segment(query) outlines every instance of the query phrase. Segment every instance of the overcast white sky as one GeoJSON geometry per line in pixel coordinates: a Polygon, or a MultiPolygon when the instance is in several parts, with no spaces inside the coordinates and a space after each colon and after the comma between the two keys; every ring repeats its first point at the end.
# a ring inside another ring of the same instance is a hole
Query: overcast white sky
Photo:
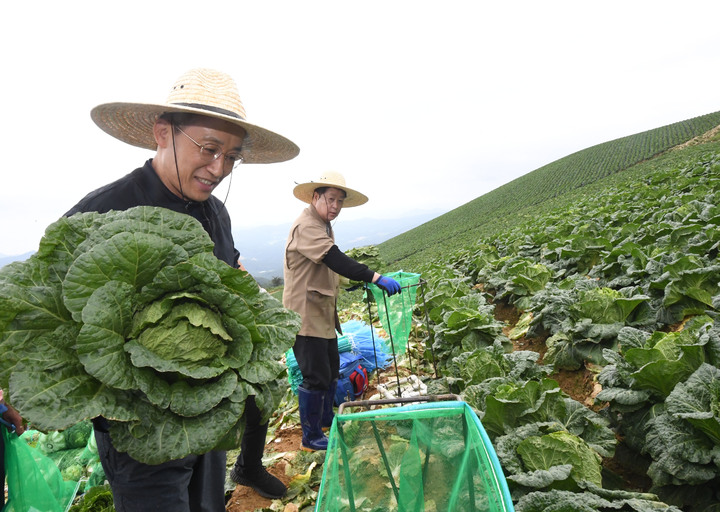
{"type": "Polygon", "coordinates": [[[192,67],[213,67],[230,73],[237,82],[249,121],[284,135],[301,146],[298,158],[282,164],[241,166],[236,172],[227,204],[236,227],[290,223],[304,206],[292,196],[293,183],[316,179],[325,168],[344,173],[348,185],[371,197],[366,206],[345,209],[338,220],[399,217],[416,209],[448,211],[545,164],[595,144],[720,110],[720,3],[714,0],[658,1],[483,1],[479,0],[243,1],[132,0],[119,2],[4,2],[0,38],[4,68],[0,81],[3,184],[0,188],[0,254],[13,255],[35,250],[45,228],[90,191],[120,177],[142,164],[153,153],[119,142],[96,127],[88,113],[97,104],[116,101],[163,102],[175,79],[192,67]]]}

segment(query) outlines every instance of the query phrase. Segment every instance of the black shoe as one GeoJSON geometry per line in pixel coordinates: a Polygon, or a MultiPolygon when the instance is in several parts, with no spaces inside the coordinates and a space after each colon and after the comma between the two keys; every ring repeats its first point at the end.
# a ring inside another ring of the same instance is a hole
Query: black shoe
{"type": "Polygon", "coordinates": [[[230,473],[231,480],[240,485],[252,487],[259,495],[271,499],[280,499],[286,494],[287,488],[280,480],[271,474],[262,466],[251,471],[235,464],[230,473]]]}

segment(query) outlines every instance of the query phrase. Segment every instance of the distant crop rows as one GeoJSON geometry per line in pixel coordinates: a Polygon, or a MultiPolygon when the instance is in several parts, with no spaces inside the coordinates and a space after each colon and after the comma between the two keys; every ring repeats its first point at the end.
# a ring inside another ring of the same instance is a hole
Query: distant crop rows
{"type": "Polygon", "coordinates": [[[388,263],[404,267],[434,257],[451,248],[459,248],[483,236],[511,227],[528,215],[532,215],[532,210],[543,203],[606,178],[704,133],[720,124],[720,111],[600,144],[572,154],[535,170],[411,231],[398,236],[380,245],[381,255],[388,263]]]}
{"type": "Polygon", "coordinates": [[[515,185],[509,193],[527,204],[536,204],[542,202],[549,197],[554,197],[601,179],[609,175],[627,168],[639,162],[655,156],[672,147],[682,143],[715,127],[720,123],[720,112],[718,112],[603,143],[572,154],[515,180],[515,185]]]}

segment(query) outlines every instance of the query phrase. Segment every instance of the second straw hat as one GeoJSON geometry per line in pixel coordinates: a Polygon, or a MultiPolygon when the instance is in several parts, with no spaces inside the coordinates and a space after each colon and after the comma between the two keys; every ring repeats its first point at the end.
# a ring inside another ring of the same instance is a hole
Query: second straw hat
{"type": "Polygon", "coordinates": [[[357,191],[346,186],[344,176],[338,172],[330,171],[325,171],[317,181],[312,181],[296,185],[293,191],[295,197],[307,203],[311,203],[314,190],[321,187],[331,187],[340,189],[346,192],[346,197],[342,207],[350,207],[362,205],[368,201],[368,197],[357,191]]]}

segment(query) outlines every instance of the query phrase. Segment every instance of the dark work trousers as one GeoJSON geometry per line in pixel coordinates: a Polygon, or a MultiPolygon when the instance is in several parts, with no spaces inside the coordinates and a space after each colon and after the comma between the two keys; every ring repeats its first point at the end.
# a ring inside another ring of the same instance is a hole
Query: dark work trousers
{"type": "Polygon", "coordinates": [[[254,396],[250,395],[246,401],[245,411],[246,425],[241,444],[241,452],[238,456],[236,463],[250,474],[256,469],[262,468],[262,461],[268,428],[268,421],[260,425],[261,414],[255,403],[254,396]]]}
{"type": "Polygon", "coordinates": [[[152,511],[175,512],[225,512],[224,488],[226,472],[226,453],[222,451],[214,451],[199,455],[190,455],[178,460],[173,460],[156,465],[151,465],[139,462],[123,452],[118,452],[112,444],[109,434],[95,429],[95,436],[102,466],[112,490],[115,509],[118,512],[148,512],[152,511]]]}
{"type": "Polygon", "coordinates": [[[329,339],[307,336],[297,335],[293,348],[293,352],[303,377],[302,387],[308,390],[327,391],[332,381],[338,378],[339,372],[339,355],[337,338],[329,339]]]}
{"type": "MultiPolygon", "coordinates": [[[[182,459],[170,461],[157,465],[148,465],[135,460],[126,453],[117,451],[112,445],[109,434],[102,427],[94,429],[101,462],[112,489],[116,512],[143,512],[147,511],[188,512],[225,512],[226,452],[211,452],[200,455],[191,455],[182,459]]],[[[242,441],[242,452],[238,458],[241,465],[248,469],[253,469],[261,466],[268,423],[260,424],[261,414],[252,395],[246,401],[245,413],[246,425],[242,441]]],[[[103,421],[95,423],[100,426],[108,424],[103,421]]]]}

